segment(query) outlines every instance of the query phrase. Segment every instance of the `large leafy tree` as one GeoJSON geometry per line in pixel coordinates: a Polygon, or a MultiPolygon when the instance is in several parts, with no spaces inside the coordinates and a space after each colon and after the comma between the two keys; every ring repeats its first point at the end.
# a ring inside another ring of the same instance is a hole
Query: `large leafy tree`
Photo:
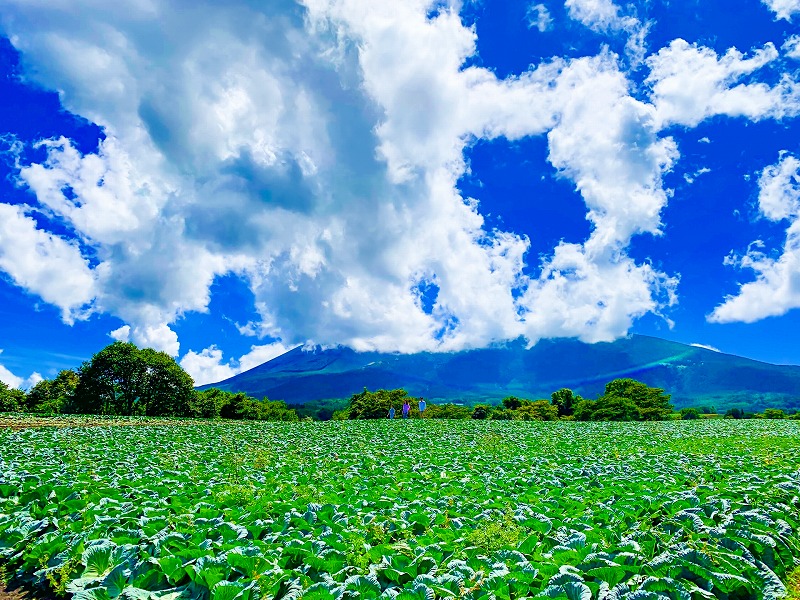
{"type": "Polygon", "coordinates": [[[189,401],[194,395],[192,378],[167,354],[150,349],[139,349],[133,343],[115,342],[94,355],[91,360],[83,364],[79,370],[79,382],[75,392],[74,405],[77,412],[95,414],[165,416],[189,415],[189,401]]]}
{"type": "Polygon", "coordinates": [[[664,389],[651,387],[643,383],[629,378],[614,379],[606,385],[604,395],[598,399],[598,410],[603,405],[608,408],[598,415],[597,409],[593,417],[594,420],[637,420],[652,421],[668,419],[673,411],[673,407],[670,401],[671,396],[664,393],[664,389]],[[639,412],[635,418],[630,408],[631,404],[639,412]],[[605,418],[609,415],[615,415],[619,418],[605,418]]]}
{"type": "Polygon", "coordinates": [[[72,370],[61,370],[55,378],[51,380],[45,379],[39,382],[30,389],[26,399],[27,409],[32,412],[43,413],[54,413],[71,412],[75,391],[79,382],[79,374],[72,370]]]}

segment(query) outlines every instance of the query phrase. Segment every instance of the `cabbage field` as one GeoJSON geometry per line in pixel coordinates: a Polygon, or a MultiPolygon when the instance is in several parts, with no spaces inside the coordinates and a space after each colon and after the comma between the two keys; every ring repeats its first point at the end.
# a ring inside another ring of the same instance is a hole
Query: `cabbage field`
{"type": "Polygon", "coordinates": [[[398,600],[555,598],[616,600],[781,598],[786,592],[785,582],[800,560],[800,421],[721,420],[615,424],[562,422],[385,420],[377,421],[310,423],[163,422],[129,427],[106,425],[0,429],[0,563],[7,579],[26,582],[79,599],[186,597],[212,600],[385,598],[398,600]]]}

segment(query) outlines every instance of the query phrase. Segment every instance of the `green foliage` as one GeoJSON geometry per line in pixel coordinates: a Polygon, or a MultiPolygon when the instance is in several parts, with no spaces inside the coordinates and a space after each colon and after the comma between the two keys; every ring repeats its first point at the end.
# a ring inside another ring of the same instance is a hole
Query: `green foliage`
{"type": "Polygon", "coordinates": [[[266,398],[259,401],[241,392],[235,393],[214,388],[210,388],[205,390],[197,392],[189,404],[191,416],[203,418],[219,418],[245,420],[283,421],[299,421],[299,416],[295,410],[290,408],[282,401],[271,401],[266,398]]]}
{"type": "Polygon", "coordinates": [[[393,598],[402,599],[630,598],[778,598],[797,589],[800,548],[800,422],[792,420],[697,420],[687,423],[537,423],[423,419],[401,424],[384,419],[320,424],[157,422],[139,417],[107,421],[140,427],[80,427],[81,418],[72,417],[72,427],[54,434],[52,427],[0,434],[3,473],[0,489],[0,564],[21,583],[38,587],[35,598],[61,594],[81,600],[119,598],[198,598],[210,600],[393,598]]]}
{"type": "Polygon", "coordinates": [[[635,402],[631,399],[626,397],[611,395],[603,395],[595,402],[593,411],[591,416],[591,420],[598,421],[635,421],[640,419],[640,412],[635,402]]]}
{"type": "Polygon", "coordinates": [[[473,407],[471,419],[480,420],[490,419],[493,411],[493,406],[486,404],[478,404],[473,407]]]}
{"type": "Polygon", "coordinates": [[[380,389],[375,392],[371,392],[364,388],[363,392],[351,396],[348,404],[347,413],[348,419],[386,419],[391,406],[395,408],[397,418],[403,417],[401,411],[404,400],[408,400],[412,406],[411,410],[418,415],[418,411],[413,400],[404,389],[398,389],[390,390],[380,389]]]}
{"type": "Polygon", "coordinates": [[[27,394],[26,403],[27,410],[34,413],[53,414],[72,412],[75,392],[79,382],[79,376],[77,372],[70,370],[61,370],[54,380],[44,379],[32,387],[27,394]]]}
{"type": "Polygon", "coordinates": [[[673,408],[670,402],[670,395],[664,394],[664,390],[659,388],[652,388],[643,383],[630,379],[615,379],[606,385],[604,394],[594,401],[586,400],[579,400],[574,406],[574,416],[577,421],[633,421],[640,420],[649,421],[666,420],[670,418],[673,412],[673,408]]]}
{"type": "Polygon", "coordinates": [[[427,407],[421,416],[426,419],[469,419],[473,411],[468,407],[451,403],[441,404],[437,404],[427,403],[427,407]]]}
{"type": "Polygon", "coordinates": [[[91,360],[83,364],[79,370],[79,381],[74,394],[74,407],[77,413],[113,415],[179,416],[190,414],[190,402],[194,396],[193,380],[168,354],[147,348],[141,350],[131,343],[115,342],[94,355],[91,360]]]}
{"type": "Polygon", "coordinates": [[[695,408],[684,408],[679,411],[680,416],[682,420],[695,420],[700,418],[700,412],[695,408]]]}
{"type": "Polygon", "coordinates": [[[783,419],[787,417],[784,411],[780,409],[765,409],[763,414],[764,418],[769,419],[783,419]]]}
{"type": "MultiPolygon", "coordinates": [[[[665,394],[663,389],[650,387],[645,384],[632,379],[625,378],[612,380],[606,386],[603,398],[612,399],[623,399],[631,401],[639,413],[638,420],[655,421],[667,419],[673,411],[673,407],[670,402],[670,394],[665,394]]],[[[617,414],[628,414],[627,408],[617,414]]],[[[617,403],[618,407],[624,403],[617,403]]]]}
{"type": "Polygon", "coordinates": [[[576,421],[591,421],[593,416],[596,404],[597,401],[584,399],[575,404],[573,415],[576,421]]]}
{"type": "Polygon", "coordinates": [[[0,412],[20,412],[25,410],[25,394],[22,390],[10,388],[7,384],[0,380],[0,412]]]}
{"type": "Polygon", "coordinates": [[[478,526],[468,537],[469,543],[479,548],[488,555],[503,549],[516,550],[519,544],[525,537],[525,530],[516,523],[513,518],[513,513],[506,511],[501,518],[483,521],[478,526]]]}
{"type": "Polygon", "coordinates": [[[515,410],[519,408],[522,404],[523,400],[514,396],[510,396],[503,399],[501,405],[506,409],[511,410],[515,410]]]}
{"type": "Polygon", "coordinates": [[[559,416],[561,417],[573,415],[576,404],[584,399],[579,395],[575,395],[571,389],[566,388],[562,388],[551,394],[551,403],[557,407],[559,416]]]}
{"type": "Polygon", "coordinates": [[[525,400],[515,412],[515,418],[519,420],[528,421],[553,421],[558,420],[559,415],[558,408],[546,400],[539,400],[533,401],[525,400]]]}

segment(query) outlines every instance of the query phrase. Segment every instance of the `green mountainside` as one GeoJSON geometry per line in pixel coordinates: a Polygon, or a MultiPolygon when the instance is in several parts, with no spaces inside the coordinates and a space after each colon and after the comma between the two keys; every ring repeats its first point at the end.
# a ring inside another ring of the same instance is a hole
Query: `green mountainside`
{"type": "Polygon", "coordinates": [[[343,399],[364,389],[405,388],[412,396],[423,396],[433,402],[454,402],[459,403],[496,402],[509,395],[532,399],[547,398],[557,389],[567,387],[584,396],[593,398],[602,393],[605,383],[615,378],[630,377],[670,392],[675,406],[713,406],[720,412],[734,407],[757,411],[769,408],[800,409],[800,366],[778,366],[652,337],[635,335],[608,343],[588,344],[573,340],[545,340],[528,349],[521,341],[490,348],[447,353],[398,354],[354,351],[348,348],[318,349],[296,348],[259,366],[218,383],[204,386],[244,392],[256,398],[267,397],[293,404],[329,399],[343,399]]]}

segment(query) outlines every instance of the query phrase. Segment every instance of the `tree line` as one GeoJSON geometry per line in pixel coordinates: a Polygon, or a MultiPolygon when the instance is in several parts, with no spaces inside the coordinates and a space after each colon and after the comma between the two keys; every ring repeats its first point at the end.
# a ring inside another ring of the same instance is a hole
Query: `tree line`
{"type": "Polygon", "coordinates": [[[153,416],[292,421],[299,421],[298,413],[281,401],[257,400],[243,393],[234,393],[213,388],[201,391],[195,390],[192,378],[168,354],[147,348],[141,349],[132,343],[114,342],[83,363],[77,370],[62,370],[53,380],[41,380],[27,392],[11,388],[0,381],[0,412],[28,412],[46,414],[89,414],[123,416],[153,416]]]}
{"type": "MultiPolygon", "coordinates": [[[[616,379],[605,385],[605,393],[595,400],[585,399],[568,388],[563,388],[553,393],[550,399],[531,400],[510,396],[503,399],[500,405],[478,404],[472,407],[453,404],[430,404],[420,415],[416,401],[411,402],[411,418],[481,419],[539,421],[571,420],[588,421],[652,421],[669,419],[674,411],[669,394],[665,394],[663,389],[650,387],[633,379],[616,379]]],[[[386,418],[391,407],[399,408],[409,396],[405,389],[369,391],[365,390],[352,396],[346,408],[333,414],[333,419],[371,419],[386,418]]]]}

